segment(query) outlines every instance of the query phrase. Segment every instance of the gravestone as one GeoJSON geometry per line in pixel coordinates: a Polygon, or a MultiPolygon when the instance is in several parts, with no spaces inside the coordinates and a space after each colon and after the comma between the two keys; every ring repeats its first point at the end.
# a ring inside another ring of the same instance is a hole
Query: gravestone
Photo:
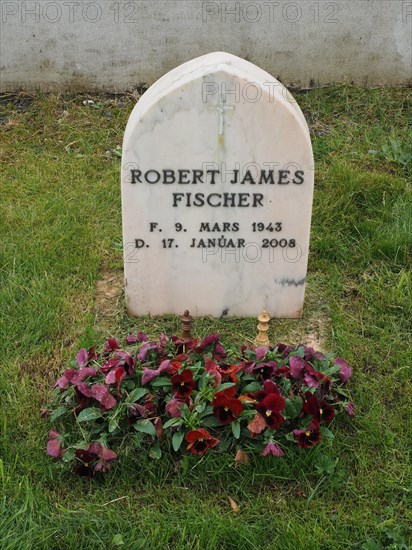
{"type": "Polygon", "coordinates": [[[264,309],[273,317],[300,317],[303,306],[308,256],[314,175],[313,153],[307,124],[299,107],[288,91],[273,77],[253,64],[227,53],[215,52],[190,61],[171,71],[151,86],[136,105],[129,119],[124,137],[122,165],[122,202],[126,299],[128,314],[133,315],[180,314],[186,307],[195,316],[255,316],[264,309]]]}

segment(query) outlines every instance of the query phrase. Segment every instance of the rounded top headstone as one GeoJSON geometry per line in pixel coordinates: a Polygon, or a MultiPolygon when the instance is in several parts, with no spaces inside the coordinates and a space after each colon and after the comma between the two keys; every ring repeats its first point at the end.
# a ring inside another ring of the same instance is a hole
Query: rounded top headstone
{"type": "Polygon", "coordinates": [[[126,296],[128,311],[132,315],[181,313],[182,303],[189,304],[192,314],[218,317],[226,315],[255,316],[265,308],[272,317],[298,317],[302,310],[307,266],[314,172],[312,148],[307,124],[298,105],[284,86],[267,72],[247,61],[225,52],[214,52],[187,62],[169,72],[148,89],[136,105],[129,119],[124,137],[122,165],[122,200],[125,255],[126,296]]]}

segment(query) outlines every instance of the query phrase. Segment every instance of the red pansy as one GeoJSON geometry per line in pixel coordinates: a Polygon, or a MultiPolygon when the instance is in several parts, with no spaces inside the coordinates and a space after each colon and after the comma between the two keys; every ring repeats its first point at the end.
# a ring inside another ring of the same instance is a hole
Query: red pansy
{"type": "Polygon", "coordinates": [[[261,402],[256,405],[256,409],[263,418],[270,429],[278,429],[282,424],[284,420],[280,413],[285,407],[285,400],[279,395],[272,393],[264,398],[261,402]]]}
{"type": "Polygon", "coordinates": [[[327,423],[331,422],[334,417],[334,411],[333,407],[323,400],[320,404],[316,396],[309,394],[307,394],[305,404],[304,402],[303,411],[305,414],[310,415],[317,421],[323,423],[327,423]]]}
{"type": "Polygon", "coordinates": [[[75,452],[75,456],[74,473],[80,476],[87,477],[92,477],[96,471],[107,472],[110,468],[110,461],[111,461],[117,458],[117,454],[99,442],[92,442],[87,449],[77,449],[75,452]]]}
{"type": "Polygon", "coordinates": [[[293,430],[294,439],[298,442],[299,447],[309,448],[319,443],[322,437],[319,427],[313,427],[309,426],[307,430],[293,430]]]}
{"type": "Polygon", "coordinates": [[[278,387],[275,383],[270,380],[265,380],[264,384],[262,389],[249,395],[259,402],[261,401],[267,396],[271,394],[279,395],[280,397],[280,391],[278,387]]]}
{"type": "Polygon", "coordinates": [[[204,428],[200,428],[187,433],[185,438],[188,443],[187,450],[201,457],[208,449],[216,446],[220,441],[207,432],[204,428]]]}
{"type": "Polygon", "coordinates": [[[195,386],[195,382],[193,379],[193,374],[191,370],[186,369],[179,374],[175,374],[171,379],[172,385],[172,389],[175,393],[178,398],[184,398],[192,393],[195,386]]]}
{"type": "Polygon", "coordinates": [[[228,424],[236,420],[244,408],[242,402],[234,396],[236,392],[236,387],[234,386],[220,392],[217,392],[211,404],[213,408],[213,413],[218,420],[220,424],[228,424]]]}

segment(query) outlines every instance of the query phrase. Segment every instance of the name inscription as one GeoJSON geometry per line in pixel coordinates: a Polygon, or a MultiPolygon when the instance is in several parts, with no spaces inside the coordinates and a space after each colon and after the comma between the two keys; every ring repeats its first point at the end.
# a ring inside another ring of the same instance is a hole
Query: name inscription
{"type": "MultiPolygon", "coordinates": [[[[265,206],[265,198],[263,193],[242,192],[213,192],[209,193],[197,192],[171,192],[172,207],[198,207],[207,206],[215,208],[251,207],[253,208],[265,206]]],[[[219,181],[220,170],[214,169],[166,169],[160,170],[150,169],[145,171],[131,168],[130,173],[130,184],[190,185],[227,183],[219,181]]],[[[222,248],[226,249],[245,248],[248,243],[245,238],[234,238],[221,234],[226,232],[236,233],[243,229],[238,222],[228,222],[212,223],[206,221],[200,222],[197,232],[202,233],[220,233],[220,236],[207,236],[191,237],[185,245],[189,248],[222,248]]],[[[304,185],[304,170],[260,170],[253,174],[249,169],[242,174],[237,168],[229,172],[225,171],[225,177],[229,173],[232,177],[226,181],[231,185],[252,185],[256,186],[279,185],[304,185]]],[[[296,242],[295,238],[284,238],[283,234],[272,238],[266,238],[258,241],[261,248],[296,248],[296,242]]],[[[283,231],[283,224],[279,221],[274,222],[253,222],[248,228],[242,227],[249,233],[279,233],[283,231]]],[[[174,238],[163,238],[158,241],[162,248],[170,249],[179,248],[179,242],[174,238]]],[[[158,222],[149,222],[149,233],[162,233],[163,230],[158,222]]],[[[144,239],[136,238],[134,244],[136,249],[151,248],[144,239]]],[[[175,223],[174,230],[178,233],[188,231],[179,223],[175,223]]]]}
{"type": "MultiPolygon", "coordinates": [[[[208,170],[196,169],[181,169],[177,170],[169,169],[158,170],[152,169],[145,171],[131,168],[130,172],[132,185],[146,183],[152,185],[156,184],[171,185],[175,184],[179,185],[216,184],[216,180],[220,173],[217,169],[208,170]]],[[[197,193],[172,193],[172,206],[177,207],[181,205],[187,207],[201,207],[206,205],[212,207],[250,207],[254,208],[264,206],[264,195],[260,193],[212,193],[208,194],[195,192],[197,193]]],[[[297,170],[293,171],[283,169],[279,170],[270,169],[266,170],[261,170],[254,176],[249,169],[242,175],[239,169],[234,169],[232,178],[228,181],[230,185],[243,185],[247,184],[254,185],[302,185],[304,181],[304,170],[297,170]]]]}

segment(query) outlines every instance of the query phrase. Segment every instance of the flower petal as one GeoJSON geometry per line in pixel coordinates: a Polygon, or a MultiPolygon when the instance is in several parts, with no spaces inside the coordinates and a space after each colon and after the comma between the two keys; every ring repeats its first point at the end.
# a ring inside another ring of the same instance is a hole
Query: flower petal
{"type": "Polygon", "coordinates": [[[280,457],[284,456],[284,453],[280,446],[276,443],[272,441],[269,441],[265,447],[261,454],[262,456],[266,456],[270,454],[273,456],[280,457]]]}
{"type": "Polygon", "coordinates": [[[353,402],[349,402],[345,405],[345,409],[347,413],[350,417],[355,417],[354,404],[353,402]]]}
{"type": "Polygon", "coordinates": [[[258,361],[263,359],[267,353],[269,348],[265,346],[260,346],[255,349],[256,356],[256,360],[258,361]]]}
{"type": "Polygon", "coordinates": [[[84,348],[82,348],[78,353],[76,357],[76,360],[79,367],[86,367],[88,363],[88,353],[86,349],[84,348]]]}
{"type": "Polygon", "coordinates": [[[110,393],[108,387],[104,385],[97,384],[91,387],[92,397],[101,403],[103,409],[108,410],[112,408],[116,405],[117,401],[110,393]]]}
{"type": "Polygon", "coordinates": [[[340,366],[339,377],[342,383],[346,383],[352,375],[352,370],[351,368],[345,360],[341,358],[336,358],[334,362],[334,364],[340,366]]]}
{"type": "Polygon", "coordinates": [[[263,431],[264,431],[266,427],[266,423],[263,417],[258,413],[257,412],[253,419],[249,424],[247,427],[253,436],[254,435],[259,434],[263,431]]]}
{"type": "Polygon", "coordinates": [[[302,378],[306,363],[304,359],[300,357],[296,356],[293,356],[289,358],[290,372],[292,378],[297,379],[302,378]]]}
{"type": "Polygon", "coordinates": [[[52,457],[55,458],[60,458],[62,455],[62,448],[61,443],[59,440],[55,439],[50,439],[47,445],[47,454],[52,457]]]}
{"type": "Polygon", "coordinates": [[[120,349],[120,346],[116,339],[112,338],[109,338],[104,349],[104,353],[106,353],[110,351],[114,351],[120,349]]]}

